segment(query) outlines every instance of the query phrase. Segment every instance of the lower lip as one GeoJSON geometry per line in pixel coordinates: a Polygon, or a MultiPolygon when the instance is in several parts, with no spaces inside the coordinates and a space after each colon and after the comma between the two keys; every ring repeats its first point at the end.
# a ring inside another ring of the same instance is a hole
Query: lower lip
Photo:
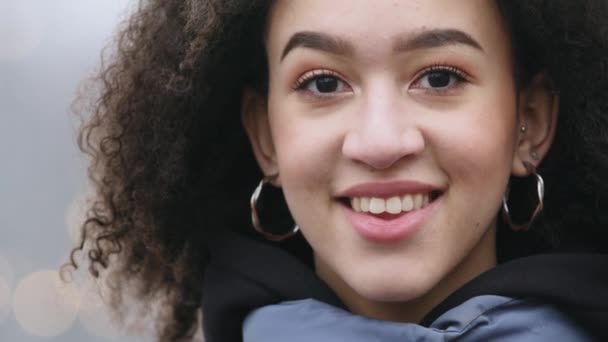
{"type": "Polygon", "coordinates": [[[379,243],[390,243],[404,240],[416,233],[422,225],[430,216],[441,199],[441,196],[425,207],[417,210],[396,215],[392,218],[388,219],[379,217],[369,213],[356,212],[348,206],[344,206],[347,219],[361,237],[369,241],[379,243]]]}

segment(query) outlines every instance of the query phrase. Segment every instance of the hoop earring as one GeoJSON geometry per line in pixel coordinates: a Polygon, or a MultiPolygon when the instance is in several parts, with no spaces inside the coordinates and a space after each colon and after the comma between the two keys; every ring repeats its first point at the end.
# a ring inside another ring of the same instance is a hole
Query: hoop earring
{"type": "Polygon", "coordinates": [[[510,211],[507,202],[507,198],[509,194],[509,189],[503,197],[503,216],[505,220],[510,227],[514,231],[528,231],[540,212],[543,210],[544,204],[544,194],[545,190],[544,181],[541,175],[537,173],[536,169],[532,163],[525,161],[523,163],[527,170],[535,176],[537,180],[537,187],[538,203],[530,219],[527,223],[519,225],[514,223],[511,218],[510,211]]]}
{"type": "Polygon", "coordinates": [[[256,231],[262,235],[267,239],[272,241],[279,242],[291,237],[296,234],[299,230],[299,226],[295,225],[288,233],[282,234],[277,234],[271,233],[265,230],[262,225],[259,216],[257,207],[259,199],[265,185],[276,179],[278,175],[273,175],[275,176],[264,177],[260,182],[254,191],[250,199],[251,217],[253,226],[256,231]]]}

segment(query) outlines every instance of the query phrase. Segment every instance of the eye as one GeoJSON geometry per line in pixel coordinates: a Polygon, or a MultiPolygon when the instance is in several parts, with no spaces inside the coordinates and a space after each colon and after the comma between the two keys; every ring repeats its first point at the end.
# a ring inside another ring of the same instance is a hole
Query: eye
{"type": "Polygon", "coordinates": [[[456,68],[448,66],[433,66],[433,67],[423,70],[412,85],[411,88],[418,89],[424,89],[436,92],[443,92],[451,90],[460,86],[465,82],[467,82],[467,74],[456,68]]]}
{"type": "Polygon", "coordinates": [[[343,81],[337,73],[327,70],[315,70],[307,73],[300,77],[294,86],[294,90],[307,92],[313,95],[320,96],[330,96],[337,93],[342,93],[351,91],[350,85],[343,81]]]}

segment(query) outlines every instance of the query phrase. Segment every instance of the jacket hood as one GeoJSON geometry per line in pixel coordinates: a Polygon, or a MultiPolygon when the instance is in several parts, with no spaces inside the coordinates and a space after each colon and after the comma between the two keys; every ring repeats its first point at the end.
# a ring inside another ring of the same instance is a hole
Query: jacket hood
{"type": "Polygon", "coordinates": [[[329,287],[317,277],[312,268],[296,257],[280,248],[277,244],[246,237],[240,234],[225,232],[210,239],[209,249],[211,259],[204,276],[203,289],[203,329],[206,342],[242,342],[242,325],[247,315],[256,308],[285,301],[311,298],[341,308],[345,308],[343,304],[329,287]]]}
{"type": "MultiPolygon", "coordinates": [[[[205,272],[203,288],[203,327],[206,342],[242,342],[242,325],[247,315],[255,309],[280,302],[308,299],[312,299],[343,309],[344,305],[332,290],[318,278],[311,267],[274,243],[259,240],[234,233],[223,233],[210,239],[210,262],[205,272]]],[[[569,316],[594,336],[602,340],[608,340],[608,286],[608,254],[578,254],[544,254],[517,259],[501,264],[477,277],[456,291],[431,311],[420,324],[426,327],[444,313],[477,296],[493,295],[517,298],[531,298],[553,304],[569,316]]]]}
{"type": "Polygon", "coordinates": [[[497,295],[518,298],[532,298],[554,304],[592,334],[602,340],[608,340],[608,332],[605,328],[608,323],[608,255],[598,254],[543,254],[517,259],[501,264],[477,277],[456,291],[429,313],[420,324],[427,325],[444,312],[459,305],[470,298],[483,295],[497,295]]]}

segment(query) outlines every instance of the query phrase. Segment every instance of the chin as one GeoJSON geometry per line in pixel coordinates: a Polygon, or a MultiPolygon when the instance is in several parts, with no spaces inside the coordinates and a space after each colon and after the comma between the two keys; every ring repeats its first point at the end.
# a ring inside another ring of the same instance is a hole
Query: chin
{"type": "Polygon", "coordinates": [[[389,277],[383,276],[372,278],[362,279],[360,283],[352,283],[351,288],[361,297],[371,301],[382,302],[408,302],[424,296],[432,289],[434,284],[430,284],[428,280],[421,277],[411,277],[399,279],[395,277],[389,277]]]}

